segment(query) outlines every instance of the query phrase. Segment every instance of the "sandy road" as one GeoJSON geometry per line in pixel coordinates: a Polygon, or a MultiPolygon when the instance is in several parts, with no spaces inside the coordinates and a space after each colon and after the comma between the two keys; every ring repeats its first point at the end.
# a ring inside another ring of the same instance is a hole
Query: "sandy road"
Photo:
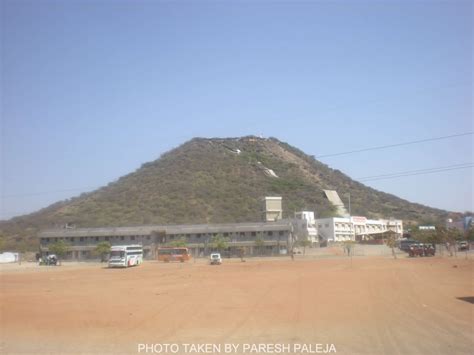
{"type": "Polygon", "coordinates": [[[27,269],[17,272],[1,270],[1,353],[52,353],[56,354],[79,353],[114,353],[137,354],[138,344],[178,343],[182,352],[184,343],[241,344],[247,343],[334,344],[339,354],[468,354],[474,347],[474,305],[457,298],[474,296],[474,260],[438,258],[398,259],[366,257],[354,259],[352,268],[348,259],[298,260],[250,260],[244,264],[234,260],[219,266],[210,266],[203,263],[167,264],[151,262],[129,269],[106,269],[97,264],[80,266],[43,269],[27,269]]]}

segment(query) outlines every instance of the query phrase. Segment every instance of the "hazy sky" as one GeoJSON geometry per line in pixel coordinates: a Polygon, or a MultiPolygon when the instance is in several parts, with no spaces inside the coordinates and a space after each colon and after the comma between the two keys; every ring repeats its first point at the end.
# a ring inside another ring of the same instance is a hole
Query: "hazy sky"
{"type": "MultiPolygon", "coordinates": [[[[268,1],[39,1],[1,0],[1,192],[0,220],[33,211],[57,201],[103,186],[194,137],[232,137],[252,134],[277,137],[315,156],[473,131],[472,53],[473,49],[473,6],[471,1],[306,1],[302,2],[268,1]]],[[[355,178],[469,163],[473,162],[473,135],[348,155],[320,158],[323,162],[355,178]]],[[[455,211],[473,210],[473,167],[431,174],[372,181],[367,185],[418,203],[455,211]]]]}

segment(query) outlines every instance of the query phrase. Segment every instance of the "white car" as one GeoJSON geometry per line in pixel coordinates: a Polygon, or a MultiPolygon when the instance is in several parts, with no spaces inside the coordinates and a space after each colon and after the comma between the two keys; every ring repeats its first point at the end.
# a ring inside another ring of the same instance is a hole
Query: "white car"
{"type": "Polygon", "coordinates": [[[213,265],[221,265],[222,261],[222,259],[220,253],[212,253],[210,256],[210,264],[213,265]]]}

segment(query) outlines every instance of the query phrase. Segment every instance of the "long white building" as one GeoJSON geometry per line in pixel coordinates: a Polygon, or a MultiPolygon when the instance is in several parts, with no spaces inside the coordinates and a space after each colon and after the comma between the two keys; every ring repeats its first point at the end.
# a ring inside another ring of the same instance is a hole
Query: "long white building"
{"type": "Polygon", "coordinates": [[[336,217],[317,219],[315,221],[319,237],[327,242],[354,241],[368,240],[377,235],[390,231],[397,233],[398,238],[401,238],[403,234],[403,222],[400,220],[390,219],[372,220],[365,217],[354,216],[352,217],[336,217]]]}

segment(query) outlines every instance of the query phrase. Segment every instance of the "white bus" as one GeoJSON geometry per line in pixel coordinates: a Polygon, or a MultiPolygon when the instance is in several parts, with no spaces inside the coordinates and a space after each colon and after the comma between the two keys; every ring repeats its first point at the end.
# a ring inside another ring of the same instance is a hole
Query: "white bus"
{"type": "Polygon", "coordinates": [[[123,246],[113,246],[111,247],[109,263],[108,264],[109,267],[126,267],[140,265],[143,261],[143,247],[140,245],[125,245],[123,246]]]}

